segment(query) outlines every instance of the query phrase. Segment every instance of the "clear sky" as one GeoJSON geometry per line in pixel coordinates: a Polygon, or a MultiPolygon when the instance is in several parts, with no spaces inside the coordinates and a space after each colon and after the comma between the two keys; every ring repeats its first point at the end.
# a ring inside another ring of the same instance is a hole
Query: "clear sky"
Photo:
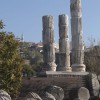
{"type": "MultiPolygon", "coordinates": [[[[69,24],[70,22],[70,0],[0,0],[0,19],[3,20],[4,24],[6,25],[5,27],[5,31],[12,32],[14,33],[16,37],[21,37],[22,32],[24,35],[24,39],[25,41],[38,42],[41,40],[42,40],[42,16],[46,15],[50,15],[54,16],[55,28],[55,39],[57,43],[59,38],[58,35],[58,16],[61,14],[67,14],[69,17],[69,24]]],[[[100,41],[100,5],[100,0],[82,0],[82,4],[83,18],[82,16],[83,24],[83,35],[85,43],[86,44],[88,44],[88,38],[94,38],[98,41],[100,41]]],[[[70,27],[70,23],[69,25],[69,35],[71,39],[70,27]]]]}

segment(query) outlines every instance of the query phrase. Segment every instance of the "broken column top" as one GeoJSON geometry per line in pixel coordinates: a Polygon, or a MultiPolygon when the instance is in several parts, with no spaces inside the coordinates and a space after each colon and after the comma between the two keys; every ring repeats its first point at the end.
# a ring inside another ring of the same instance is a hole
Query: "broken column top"
{"type": "Polygon", "coordinates": [[[46,15],[42,17],[43,27],[43,29],[49,29],[47,28],[54,29],[54,17],[50,15],[46,15]]]}
{"type": "Polygon", "coordinates": [[[70,6],[71,16],[77,17],[81,17],[82,15],[82,4],[81,0],[70,0],[70,6]]]}
{"type": "Polygon", "coordinates": [[[59,25],[64,25],[68,26],[68,16],[64,14],[60,15],[59,16],[59,25]]]}

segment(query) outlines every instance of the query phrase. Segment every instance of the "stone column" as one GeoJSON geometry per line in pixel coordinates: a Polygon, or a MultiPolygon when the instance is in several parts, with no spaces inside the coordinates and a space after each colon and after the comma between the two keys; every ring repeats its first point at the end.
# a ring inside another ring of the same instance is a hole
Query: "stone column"
{"type": "Polygon", "coordinates": [[[43,22],[43,34],[42,32],[43,39],[43,58],[46,70],[47,71],[56,71],[55,57],[55,53],[54,40],[54,21],[52,20],[54,20],[53,16],[43,16],[42,20],[43,22]]]}
{"type": "Polygon", "coordinates": [[[82,32],[83,34],[82,27],[82,9],[81,0],[70,0],[70,5],[71,19],[71,26],[72,40],[72,67],[73,71],[78,71],[85,72],[85,68],[86,68],[84,64],[83,65],[84,59],[84,48],[83,41],[82,37],[83,39],[82,32]]]}
{"type": "Polygon", "coordinates": [[[70,47],[69,43],[68,28],[68,16],[66,15],[59,15],[59,59],[58,70],[60,71],[64,71],[71,72],[70,61],[70,47]]]}

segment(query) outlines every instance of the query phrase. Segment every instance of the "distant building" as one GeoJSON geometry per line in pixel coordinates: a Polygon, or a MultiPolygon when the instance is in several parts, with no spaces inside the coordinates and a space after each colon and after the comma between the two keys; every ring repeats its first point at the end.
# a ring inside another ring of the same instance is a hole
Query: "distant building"
{"type": "Polygon", "coordinates": [[[17,37],[17,38],[14,39],[17,40],[19,42],[23,42],[23,40],[22,39],[17,37]]]}
{"type": "MultiPolygon", "coordinates": [[[[35,50],[35,49],[39,51],[39,52],[43,52],[43,43],[41,41],[37,43],[33,43],[31,47],[30,48],[31,50],[35,50]]],[[[55,52],[59,52],[59,46],[56,42],[55,45],[55,52]]]]}

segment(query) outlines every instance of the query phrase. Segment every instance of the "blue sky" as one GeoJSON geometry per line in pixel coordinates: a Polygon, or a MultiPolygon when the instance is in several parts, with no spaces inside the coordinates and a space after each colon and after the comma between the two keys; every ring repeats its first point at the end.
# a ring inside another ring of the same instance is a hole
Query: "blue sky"
{"type": "MultiPolygon", "coordinates": [[[[5,26],[5,30],[9,32],[13,32],[14,33],[16,37],[21,37],[22,32],[24,35],[24,39],[25,41],[38,42],[41,40],[42,40],[42,16],[46,15],[50,15],[54,16],[55,28],[55,39],[57,43],[59,38],[58,35],[58,16],[62,14],[67,14],[69,17],[69,24],[70,22],[70,0],[0,0],[0,20],[1,18],[4,22],[5,26]]],[[[91,37],[96,39],[96,41],[100,41],[100,12],[99,14],[100,6],[100,0],[82,0],[82,10],[83,18],[82,16],[83,24],[83,35],[86,46],[89,42],[88,39],[91,38],[91,37]]],[[[70,23],[69,25],[69,35],[71,39],[70,27],[70,23]]]]}

